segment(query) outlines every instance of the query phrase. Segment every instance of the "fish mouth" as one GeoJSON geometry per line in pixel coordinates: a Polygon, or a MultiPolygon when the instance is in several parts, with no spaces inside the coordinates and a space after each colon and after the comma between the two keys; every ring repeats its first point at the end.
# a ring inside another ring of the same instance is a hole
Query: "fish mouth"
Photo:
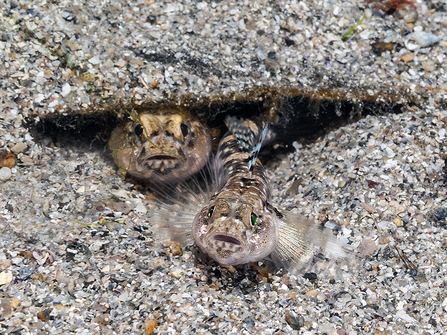
{"type": "Polygon", "coordinates": [[[146,163],[147,161],[162,160],[167,160],[172,161],[179,160],[179,158],[174,156],[168,155],[156,155],[149,157],[145,159],[146,163]]]}
{"type": "Polygon", "coordinates": [[[171,154],[161,153],[157,153],[149,155],[146,154],[145,150],[142,150],[137,160],[136,164],[137,170],[151,170],[163,174],[169,173],[173,169],[177,169],[182,163],[180,157],[171,154]]]}
{"type": "Polygon", "coordinates": [[[224,242],[232,245],[236,245],[238,246],[242,245],[241,241],[234,237],[226,235],[220,234],[213,236],[213,240],[216,241],[224,242]]]}

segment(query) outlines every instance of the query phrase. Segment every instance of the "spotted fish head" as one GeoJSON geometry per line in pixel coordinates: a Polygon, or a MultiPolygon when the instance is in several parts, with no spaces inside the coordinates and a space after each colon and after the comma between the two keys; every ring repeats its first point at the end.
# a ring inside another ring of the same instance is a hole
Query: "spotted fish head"
{"type": "Polygon", "coordinates": [[[189,121],[180,114],[156,115],[147,113],[121,125],[114,130],[109,141],[115,160],[120,167],[136,178],[152,182],[178,182],[186,179],[201,169],[208,161],[211,151],[211,140],[207,128],[198,121],[189,121]]]}
{"type": "Polygon", "coordinates": [[[254,262],[263,259],[271,253],[277,244],[278,232],[278,224],[276,215],[258,205],[243,200],[245,199],[235,199],[224,197],[220,197],[215,200],[211,200],[195,217],[193,225],[193,236],[196,243],[201,249],[220,264],[229,265],[244,264],[250,262],[254,262]]]}

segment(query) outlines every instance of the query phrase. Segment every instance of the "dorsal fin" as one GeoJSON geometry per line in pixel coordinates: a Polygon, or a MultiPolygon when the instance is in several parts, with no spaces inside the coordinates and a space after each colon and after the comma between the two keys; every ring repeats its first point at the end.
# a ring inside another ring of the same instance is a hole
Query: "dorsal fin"
{"type": "Polygon", "coordinates": [[[254,121],[241,119],[234,117],[226,116],[225,123],[230,132],[237,140],[242,150],[250,153],[248,160],[248,167],[251,172],[257,160],[257,157],[262,145],[262,143],[266,136],[268,128],[268,123],[265,124],[264,129],[260,123],[254,121]]]}

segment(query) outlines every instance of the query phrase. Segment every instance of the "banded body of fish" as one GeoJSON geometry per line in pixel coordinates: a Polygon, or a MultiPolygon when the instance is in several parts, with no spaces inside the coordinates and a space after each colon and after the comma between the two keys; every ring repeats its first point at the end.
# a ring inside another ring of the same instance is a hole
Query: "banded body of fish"
{"type": "Polygon", "coordinates": [[[144,181],[161,184],[166,183],[176,183],[184,181],[204,167],[210,157],[212,144],[208,129],[204,124],[179,111],[169,111],[163,114],[143,113],[137,116],[130,115],[130,120],[121,124],[112,132],[109,143],[114,158],[119,167],[127,172],[132,176],[144,181]]]}
{"type": "Polygon", "coordinates": [[[345,256],[345,249],[332,234],[330,230],[325,228],[321,229],[319,225],[301,215],[281,212],[272,205],[270,184],[263,167],[257,156],[263,140],[268,135],[266,127],[257,122],[229,117],[225,121],[229,130],[220,142],[217,153],[210,167],[211,185],[197,193],[191,190],[187,195],[183,192],[179,200],[173,199],[169,205],[161,204],[161,210],[153,212],[153,220],[159,232],[167,237],[185,243],[195,242],[201,249],[220,264],[233,265],[257,261],[269,256],[279,264],[288,268],[299,268],[306,264],[317,251],[324,251],[333,257],[345,256]]]}

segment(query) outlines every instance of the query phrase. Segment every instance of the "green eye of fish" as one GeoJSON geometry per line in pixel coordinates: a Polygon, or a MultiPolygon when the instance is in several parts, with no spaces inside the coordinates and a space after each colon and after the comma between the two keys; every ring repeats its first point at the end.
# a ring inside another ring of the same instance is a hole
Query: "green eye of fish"
{"type": "Polygon", "coordinates": [[[251,214],[251,222],[253,226],[257,226],[258,222],[258,216],[256,214],[252,213],[251,214]]]}
{"type": "Polygon", "coordinates": [[[189,135],[190,131],[190,129],[186,124],[182,123],[180,126],[184,139],[185,138],[189,135]]]}
{"type": "Polygon", "coordinates": [[[212,215],[214,210],[214,206],[210,207],[210,208],[208,212],[207,216],[209,219],[212,215]]]}
{"type": "Polygon", "coordinates": [[[139,137],[143,134],[143,128],[139,123],[135,128],[134,130],[135,134],[139,137]]]}

